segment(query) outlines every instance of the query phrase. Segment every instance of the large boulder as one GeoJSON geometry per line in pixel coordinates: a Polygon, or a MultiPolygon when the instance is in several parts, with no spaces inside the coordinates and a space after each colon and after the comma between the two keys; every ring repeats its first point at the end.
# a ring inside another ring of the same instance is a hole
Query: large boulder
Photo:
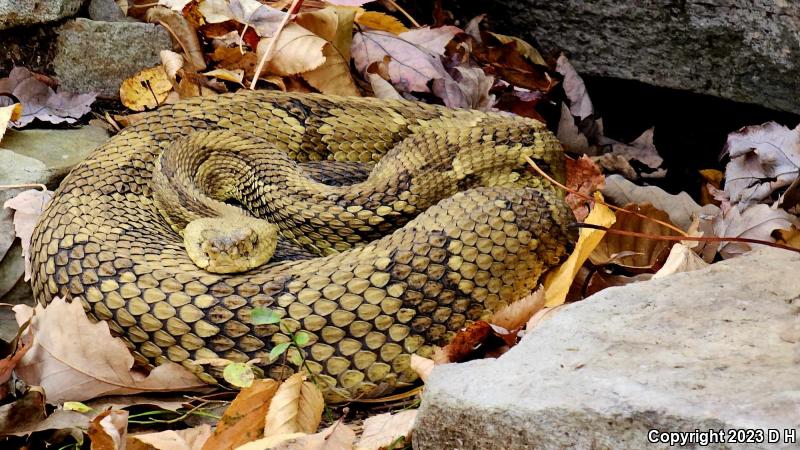
{"type": "MultiPolygon", "coordinates": [[[[797,448],[800,439],[800,350],[800,254],[774,249],[764,249],[699,270],[603,291],[583,301],[565,307],[522,339],[521,343],[498,359],[436,366],[427,382],[414,436],[414,449],[560,449],[564,448],[641,449],[652,445],[648,438],[666,439],[660,432],[676,431],[754,429],[736,437],[763,437],[764,441],[745,448],[797,448]],[[767,443],[776,432],[780,441],[767,443]],[[795,441],[784,440],[794,434],[795,441]]],[[[709,448],[742,448],[725,442],[709,448]]]]}
{"type": "Polygon", "coordinates": [[[20,26],[36,24],[54,21],[71,16],[77,13],[84,0],[0,0],[0,30],[20,26]]]}
{"type": "Polygon", "coordinates": [[[537,40],[545,50],[563,49],[580,72],[588,74],[636,80],[655,85],[698,92],[800,114],[800,102],[797,95],[800,88],[800,2],[780,0],[643,0],[637,1],[599,0],[520,0],[504,1],[492,0],[497,4],[480,6],[499,22],[493,29],[511,29],[527,38],[537,40]]]}
{"type": "Polygon", "coordinates": [[[99,96],[107,98],[119,98],[119,89],[122,81],[142,69],[160,64],[160,51],[172,48],[171,40],[167,31],[159,25],[136,22],[105,22],[78,18],[67,23],[59,29],[55,52],[54,69],[61,88],[66,91],[85,93],[96,92],[99,96]]]}

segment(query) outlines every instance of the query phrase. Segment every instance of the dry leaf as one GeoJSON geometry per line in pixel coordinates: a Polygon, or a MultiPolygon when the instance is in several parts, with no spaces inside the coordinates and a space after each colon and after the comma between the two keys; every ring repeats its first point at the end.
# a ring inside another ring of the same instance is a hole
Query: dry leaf
{"type": "Polygon", "coordinates": [[[394,16],[379,12],[371,11],[365,11],[360,8],[355,17],[355,22],[364,27],[367,27],[379,31],[385,31],[394,34],[399,34],[408,31],[408,28],[398,19],[394,16]]]}
{"type": "Polygon", "coordinates": [[[537,312],[530,318],[526,324],[525,328],[526,334],[543,323],[546,320],[552,318],[560,309],[568,305],[562,304],[551,308],[547,307],[542,309],[537,312]]]}
{"type": "Polygon", "coordinates": [[[766,199],[776,190],[789,185],[797,178],[800,165],[800,126],[790,129],[773,121],[761,125],[746,127],[729,135],[723,152],[732,157],[725,170],[725,190],[732,203],[751,203],[766,199]]]}
{"type": "Polygon", "coordinates": [[[203,73],[203,75],[212,77],[223,80],[237,83],[241,85],[243,84],[244,77],[245,73],[243,69],[228,70],[226,69],[216,69],[211,71],[203,73]]]}
{"type": "Polygon", "coordinates": [[[212,433],[211,426],[206,423],[197,427],[175,431],[170,430],[154,433],[141,434],[128,437],[128,441],[127,450],[201,450],[205,442],[208,440],[212,433]]]}
{"type": "Polygon", "coordinates": [[[309,435],[306,433],[291,433],[287,434],[284,434],[263,438],[247,443],[235,448],[235,450],[274,450],[276,446],[291,440],[299,439],[309,435]]]}
{"type": "Polygon", "coordinates": [[[364,429],[362,435],[355,445],[355,450],[379,450],[387,447],[392,444],[396,444],[396,448],[401,448],[410,442],[411,435],[417,415],[418,409],[402,411],[396,414],[386,413],[370,417],[365,420],[363,425],[364,429]],[[398,443],[399,438],[403,438],[404,443],[398,443]]]}
{"type": "MultiPolygon", "coordinates": [[[[323,49],[328,42],[296,23],[289,23],[280,34],[272,52],[267,69],[271,73],[283,76],[287,76],[305,72],[315,69],[325,63],[326,59],[323,53],[323,49]]],[[[260,61],[272,38],[262,38],[259,42],[257,49],[257,56],[260,61]]]]}
{"type": "Polygon", "coordinates": [[[660,167],[663,162],[663,158],[659,155],[653,142],[654,134],[654,128],[650,128],[644,132],[639,137],[629,144],[625,144],[616,142],[612,143],[612,153],[623,157],[628,160],[636,160],[653,169],[660,167]]]}
{"type": "Polygon", "coordinates": [[[489,34],[503,44],[514,43],[517,51],[531,62],[538,65],[547,66],[546,62],[539,52],[530,44],[526,41],[516,36],[511,36],[490,32],[489,34]]]}
{"type": "Polygon", "coordinates": [[[0,107],[0,142],[4,134],[9,125],[9,122],[15,121],[19,120],[22,114],[23,109],[22,105],[18,103],[16,103],[9,105],[0,107]]]}
{"type": "Polygon", "coordinates": [[[11,126],[16,128],[25,126],[36,119],[52,123],[73,123],[83,116],[91,111],[90,105],[94,102],[97,94],[89,93],[76,95],[57,92],[41,81],[31,72],[22,67],[14,67],[7,78],[0,79],[0,92],[12,95],[15,100],[6,95],[0,96],[0,106],[8,106],[17,102],[21,104],[23,109],[20,117],[11,121],[11,126]]]}
{"type": "Polygon", "coordinates": [[[120,101],[128,108],[135,111],[142,111],[156,108],[166,100],[173,86],[163,66],[160,65],[155,67],[144,69],[131,77],[123,81],[120,88],[120,101]]]}
{"type": "Polygon", "coordinates": [[[206,66],[204,56],[196,30],[194,27],[181,13],[162,6],[156,6],[146,10],[144,18],[147,22],[160,24],[169,30],[171,36],[177,41],[187,58],[193,70],[203,70],[206,66]]]}
{"type": "Polygon", "coordinates": [[[313,383],[306,381],[306,375],[302,373],[296,373],[288,378],[281,384],[271,402],[267,413],[264,431],[264,437],[300,432],[309,434],[314,433],[319,425],[324,405],[322,393],[313,383]]]}
{"type": "Polygon", "coordinates": [[[569,108],[571,115],[583,120],[593,114],[593,106],[585,85],[582,79],[563,53],[559,55],[556,64],[556,71],[564,76],[563,87],[570,104],[569,108]]]}
{"type": "Polygon", "coordinates": [[[436,364],[434,360],[427,358],[425,358],[412,353],[410,361],[410,368],[415,371],[423,382],[426,382],[428,377],[436,364]]]}
{"type": "Polygon", "coordinates": [[[315,434],[296,433],[279,435],[265,438],[240,446],[235,450],[348,450],[352,450],[355,437],[355,432],[349,427],[342,422],[342,418],[329,427],[315,434]]]}
{"type": "Polygon", "coordinates": [[[18,343],[16,349],[11,354],[0,360],[0,385],[5,384],[10,378],[15,368],[25,354],[30,349],[32,342],[32,338],[27,332],[26,334],[22,329],[18,335],[18,343]]]}
{"type": "MultiPolygon", "coordinates": [[[[567,175],[566,184],[567,187],[584,195],[591,197],[595,192],[604,188],[605,184],[605,179],[599,167],[586,155],[582,155],[579,159],[566,158],[566,171],[567,175]]],[[[575,216],[578,221],[583,221],[589,213],[589,209],[593,203],[571,192],[566,195],[565,200],[572,210],[575,216]]]]}
{"type": "Polygon", "coordinates": [[[661,268],[653,275],[652,279],[663,278],[676,273],[687,272],[701,269],[709,265],[693,251],[688,247],[680,243],[676,243],[672,248],[666,261],[661,268]]]}
{"type": "MultiPolygon", "coordinates": [[[[581,228],[578,241],[573,252],[563,264],[557,270],[549,272],[544,283],[546,302],[546,306],[551,307],[559,305],[565,301],[569,288],[579,269],[602,239],[607,232],[600,230],[581,228]]],[[[595,203],[594,207],[587,217],[585,223],[609,227],[615,223],[616,217],[610,209],[597,201],[602,201],[601,193],[595,193],[595,203]]]]}
{"type": "Polygon", "coordinates": [[[494,83],[494,77],[486,75],[480,67],[457,67],[452,70],[452,76],[435,79],[432,84],[432,90],[434,94],[443,99],[445,105],[452,108],[462,108],[488,111],[494,106],[494,96],[489,93],[494,83]]]}
{"type": "Polygon", "coordinates": [[[40,387],[31,387],[22,397],[15,401],[0,406],[0,436],[11,435],[29,434],[28,430],[35,428],[46,416],[45,394],[40,387]]]}
{"type": "MultiPolygon", "coordinates": [[[[780,209],[773,209],[764,204],[752,204],[748,206],[742,205],[730,207],[714,219],[713,225],[714,235],[720,237],[741,237],[769,241],[773,241],[771,234],[775,229],[786,229],[800,224],[798,218],[780,209]]],[[[726,242],[719,245],[718,250],[721,256],[726,259],[746,252],[751,249],[751,244],[735,242],[726,242]]]]}
{"type": "Polygon", "coordinates": [[[575,153],[586,154],[590,154],[592,150],[588,141],[587,137],[583,134],[575,123],[573,116],[566,104],[562,102],[561,109],[561,113],[557,131],[557,137],[567,151],[575,153]]]}
{"type": "Polygon", "coordinates": [[[367,73],[366,76],[372,88],[375,97],[383,99],[393,99],[402,100],[403,98],[391,84],[380,76],[373,73],[367,73]]]}
{"type": "Polygon", "coordinates": [[[375,0],[326,0],[326,2],[335,5],[344,6],[357,7],[362,6],[367,3],[374,1],[375,0]]]}
{"type": "MultiPolygon", "coordinates": [[[[666,259],[669,251],[674,242],[639,237],[619,235],[611,233],[606,235],[590,256],[591,263],[600,266],[612,263],[634,272],[657,270],[666,259]]],[[[618,212],[616,221],[610,229],[636,232],[659,236],[676,236],[680,233],[667,227],[635,215],[618,212]]],[[[623,209],[637,213],[670,224],[668,214],[647,203],[639,205],[635,204],[625,205],[623,209]]]]}
{"type": "Polygon", "coordinates": [[[540,288],[523,298],[508,305],[495,313],[490,321],[493,324],[504,328],[507,330],[516,330],[520,328],[537,312],[544,307],[545,301],[544,289],[540,288]]]}
{"type": "Polygon", "coordinates": [[[124,450],[126,445],[127,435],[128,412],[120,410],[109,410],[100,414],[92,420],[87,433],[91,442],[91,450],[124,450]]]}
{"type": "Polygon", "coordinates": [[[773,231],[771,235],[777,242],[791,247],[800,249],[800,229],[793,225],[790,229],[778,229],[773,231]]]}
{"type": "Polygon", "coordinates": [[[436,364],[440,364],[465,361],[474,357],[478,351],[483,352],[486,341],[493,336],[493,331],[490,324],[482,320],[478,320],[470,324],[463,329],[459,330],[447,345],[434,351],[433,359],[436,364]]]}
{"type": "Polygon", "coordinates": [[[25,281],[29,280],[31,276],[30,243],[34,228],[43,210],[53,195],[52,191],[27,190],[18,194],[14,197],[6,201],[3,206],[14,210],[14,218],[13,218],[15,233],[20,240],[23,256],[25,260],[25,281]]]}
{"type": "Polygon", "coordinates": [[[637,171],[632,167],[628,159],[618,154],[608,153],[597,156],[592,156],[591,159],[607,173],[620,173],[625,179],[635,180],[639,178],[637,171]]]}
{"type": "Polygon", "coordinates": [[[267,411],[280,383],[270,379],[261,379],[254,381],[250,387],[242,390],[226,410],[214,433],[203,446],[203,450],[228,450],[261,437],[263,433],[267,411]]]}
{"type": "Polygon", "coordinates": [[[361,96],[352,77],[349,63],[353,24],[356,8],[330,7],[312,12],[299,14],[296,19],[297,23],[328,42],[323,49],[325,60],[323,64],[315,69],[305,72],[301,75],[309,84],[323,93],[327,94],[349,96],[361,96]]]}
{"type": "Polygon", "coordinates": [[[69,304],[60,298],[56,298],[45,308],[38,304],[28,329],[34,338],[33,344],[16,369],[18,376],[30,385],[41,385],[47,393],[49,402],[55,404],[67,401],[81,401],[105,395],[185,390],[194,390],[208,386],[186,369],[174,363],[166,363],[153,369],[147,377],[131,371],[134,360],[123,340],[112,337],[106,322],[92,323],[86,316],[81,302],[76,301],[69,304]]]}

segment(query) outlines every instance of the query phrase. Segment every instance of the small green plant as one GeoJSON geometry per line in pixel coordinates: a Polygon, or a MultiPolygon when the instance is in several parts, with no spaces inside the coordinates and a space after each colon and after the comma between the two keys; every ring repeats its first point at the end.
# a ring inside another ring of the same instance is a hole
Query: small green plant
{"type": "Polygon", "coordinates": [[[283,324],[281,315],[275,311],[270,309],[257,307],[251,311],[251,320],[254,325],[272,325],[277,324],[281,332],[289,336],[290,341],[277,344],[271,350],[269,356],[271,362],[275,362],[282,354],[286,359],[288,350],[293,347],[296,349],[295,354],[290,358],[290,362],[306,370],[311,377],[313,382],[317,383],[315,375],[308,365],[303,355],[302,347],[307,344],[310,340],[309,334],[303,331],[298,331],[294,332],[290,330],[283,324]]]}

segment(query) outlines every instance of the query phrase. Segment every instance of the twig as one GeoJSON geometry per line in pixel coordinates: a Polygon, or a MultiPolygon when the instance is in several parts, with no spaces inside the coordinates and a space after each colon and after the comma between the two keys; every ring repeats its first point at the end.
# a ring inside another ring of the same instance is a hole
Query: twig
{"type": "Polygon", "coordinates": [[[654,235],[650,234],[611,228],[599,225],[584,223],[575,223],[570,225],[571,227],[586,228],[601,230],[611,234],[644,238],[656,240],[675,241],[681,241],[718,242],[737,242],[764,245],[800,253],[800,248],[797,248],[773,242],[756,239],[739,237],[695,236],[682,236],[654,235]]]}
{"type": "Polygon", "coordinates": [[[682,236],[689,236],[686,232],[671,224],[642,214],[612,205],[602,201],[598,201],[584,194],[570,188],[560,183],[551,177],[540,168],[538,166],[529,156],[524,156],[527,161],[537,173],[555,185],[566,191],[586,200],[596,202],[604,205],[613,210],[633,215],[643,219],[657,223],[678,233],[682,236]]]}
{"type": "Polygon", "coordinates": [[[266,49],[257,66],[251,83],[249,89],[254,90],[258,79],[267,62],[268,62],[281,33],[291,19],[293,19],[299,10],[303,0],[293,0],[286,14],[273,35],[266,49]]]}
{"type": "Polygon", "coordinates": [[[421,25],[405,10],[398,4],[393,0],[386,0],[387,4],[388,3],[399,11],[410,21],[413,26],[419,28],[421,25]]]}

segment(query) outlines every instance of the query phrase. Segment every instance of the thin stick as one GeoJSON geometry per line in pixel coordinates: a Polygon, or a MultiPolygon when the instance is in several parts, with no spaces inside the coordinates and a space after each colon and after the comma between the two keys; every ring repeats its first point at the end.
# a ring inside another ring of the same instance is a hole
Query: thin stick
{"type": "Polygon", "coordinates": [[[632,211],[612,205],[602,201],[598,201],[584,194],[570,188],[562,184],[555,180],[546,173],[529,157],[525,155],[525,158],[537,173],[552,183],[568,192],[586,200],[596,202],[604,205],[613,210],[633,215],[649,221],[657,223],[678,233],[682,236],[689,236],[686,232],[675,226],[666,222],[632,211]]]}
{"type": "Polygon", "coordinates": [[[294,18],[294,16],[299,10],[303,0],[293,0],[286,14],[273,35],[264,54],[257,65],[254,76],[250,85],[249,89],[254,90],[258,79],[264,67],[269,60],[281,33],[290,20],[294,18]]]}
{"type": "Polygon", "coordinates": [[[393,0],[386,0],[386,2],[390,4],[390,5],[398,10],[411,22],[413,26],[419,28],[421,25],[406,11],[398,4],[393,0]]]}
{"type": "Polygon", "coordinates": [[[570,226],[581,228],[587,228],[605,231],[610,234],[645,238],[654,240],[675,241],[683,241],[685,240],[703,242],[740,242],[744,243],[764,245],[800,253],[800,248],[797,248],[773,242],[755,239],[738,237],[696,236],[680,236],[654,235],[643,233],[610,228],[599,225],[584,223],[575,223],[570,226]]]}
{"type": "Polygon", "coordinates": [[[0,185],[0,190],[8,189],[29,188],[39,188],[43,191],[46,191],[47,189],[46,185],[37,183],[31,183],[33,184],[0,185]]]}

